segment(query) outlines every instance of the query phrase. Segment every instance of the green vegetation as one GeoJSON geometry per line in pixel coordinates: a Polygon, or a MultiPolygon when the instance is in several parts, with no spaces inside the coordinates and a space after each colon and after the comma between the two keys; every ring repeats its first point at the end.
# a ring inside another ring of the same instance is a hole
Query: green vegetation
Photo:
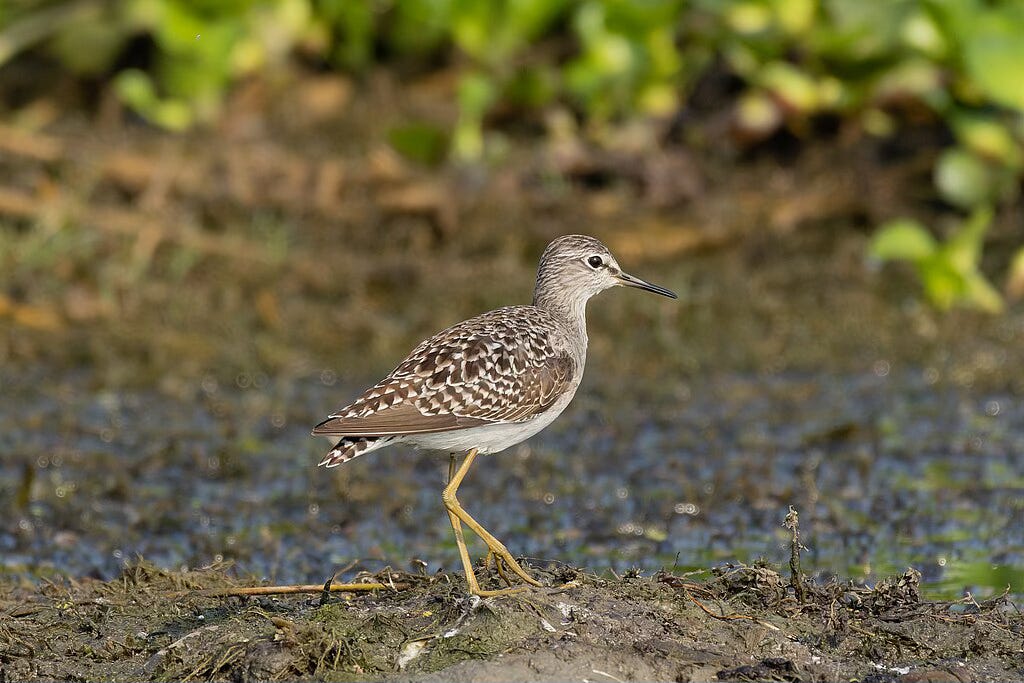
{"type": "Polygon", "coordinates": [[[982,240],[991,222],[992,214],[990,208],[977,209],[944,243],[938,243],[921,223],[907,219],[895,220],[882,225],[871,246],[871,255],[880,260],[903,260],[913,264],[929,299],[944,311],[958,303],[994,313],[1002,312],[1003,299],[979,270],[982,240]]]}
{"type": "MultiPolygon", "coordinates": [[[[1024,65],[1024,6],[1019,0],[895,0],[887,3],[850,0],[391,0],[127,0],[123,2],[15,0],[0,7],[0,65],[26,50],[46,50],[72,73],[105,78],[125,104],[156,125],[177,131],[214,120],[230,85],[249,74],[269,72],[297,55],[358,76],[380,62],[418,71],[448,67],[456,71],[459,116],[447,132],[416,122],[391,138],[398,151],[420,162],[477,161],[489,157],[488,115],[497,111],[541,112],[556,107],[572,112],[584,136],[607,145],[624,121],[667,119],[691,103],[696,83],[710,74],[735,79],[740,88],[729,103],[736,128],[748,145],[783,131],[802,139],[813,135],[815,117],[832,116],[870,136],[891,137],[923,122],[945,124],[951,139],[934,164],[935,192],[945,203],[966,214],[997,208],[1017,200],[1024,168],[1024,88],[1019,87],[1024,65]]],[[[1002,302],[995,290],[966,275],[965,264],[943,266],[945,286],[934,284],[944,251],[928,255],[929,266],[918,265],[928,296],[942,308],[957,303],[998,311],[1002,302]],[[949,287],[953,270],[974,284],[949,287]]],[[[922,239],[922,229],[901,220],[882,228],[894,232],[883,244],[922,239]]],[[[1009,276],[1011,284],[1023,280],[1024,251],[1009,276]]],[[[887,258],[908,256],[901,252],[877,254],[887,258]]]]}

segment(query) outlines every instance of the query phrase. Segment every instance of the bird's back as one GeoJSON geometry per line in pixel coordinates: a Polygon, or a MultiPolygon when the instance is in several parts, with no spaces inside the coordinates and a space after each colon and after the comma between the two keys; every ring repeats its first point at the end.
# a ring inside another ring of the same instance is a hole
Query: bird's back
{"type": "Polygon", "coordinates": [[[513,306],[493,310],[446,329],[423,342],[385,378],[362,394],[356,401],[339,409],[314,430],[314,434],[360,437],[376,437],[434,433],[496,424],[522,422],[542,414],[567,392],[574,392],[580,381],[584,365],[585,343],[570,344],[565,324],[549,312],[533,306],[513,306]]]}

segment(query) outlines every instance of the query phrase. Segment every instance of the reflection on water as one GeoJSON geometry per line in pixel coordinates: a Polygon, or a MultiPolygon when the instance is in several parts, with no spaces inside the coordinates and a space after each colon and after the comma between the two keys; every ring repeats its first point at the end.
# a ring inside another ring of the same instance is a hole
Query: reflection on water
{"type": "MultiPolygon", "coordinates": [[[[871,366],[845,375],[703,373],[676,387],[620,386],[591,377],[573,407],[545,433],[500,455],[481,459],[459,492],[464,505],[518,554],[579,564],[594,570],[692,568],[762,557],[781,564],[789,555],[782,519],[789,504],[799,508],[808,570],[869,581],[914,565],[936,596],[1024,590],[1024,410],[1016,396],[994,389],[942,383],[925,369],[871,366]]],[[[355,558],[407,567],[412,557],[428,561],[430,571],[459,565],[440,497],[448,459],[396,448],[380,451],[328,472],[314,467],[327,443],[307,436],[311,423],[360,387],[343,388],[332,374],[279,383],[264,376],[241,377],[232,387],[208,377],[183,396],[142,391],[111,393],[91,388],[88,377],[53,378],[25,371],[0,378],[5,403],[0,414],[0,497],[5,501],[0,529],[0,556],[8,573],[114,576],[125,559],[140,554],[164,566],[201,565],[221,559],[236,559],[242,570],[283,582],[318,582],[355,558]]]]}

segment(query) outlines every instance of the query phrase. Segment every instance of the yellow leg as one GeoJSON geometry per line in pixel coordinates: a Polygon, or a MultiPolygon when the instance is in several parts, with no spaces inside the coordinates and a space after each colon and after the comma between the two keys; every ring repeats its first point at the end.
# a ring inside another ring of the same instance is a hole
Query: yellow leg
{"type": "MultiPolygon", "coordinates": [[[[455,535],[459,553],[464,569],[471,593],[480,595],[481,591],[473,569],[472,564],[464,538],[460,520],[456,515],[449,510],[448,515],[455,535]]],[[[450,456],[449,474],[448,481],[450,485],[455,476],[456,466],[455,454],[450,456]]]]}
{"type": "Polygon", "coordinates": [[[454,456],[450,464],[449,481],[442,495],[442,499],[448,512],[466,574],[470,592],[481,596],[500,595],[518,591],[525,587],[518,587],[493,591],[484,591],[480,589],[475,577],[463,536],[461,522],[465,524],[484,541],[497,560],[501,561],[524,581],[535,586],[543,585],[527,573],[519,564],[503,544],[485,529],[463,509],[456,496],[458,488],[478,454],[477,449],[471,449],[461,465],[454,473],[454,456]]]}
{"type": "Polygon", "coordinates": [[[512,582],[505,573],[503,569],[503,561],[494,554],[495,553],[488,548],[488,553],[485,558],[484,565],[487,570],[489,570],[493,560],[496,569],[500,577],[506,584],[511,586],[512,582]]]}

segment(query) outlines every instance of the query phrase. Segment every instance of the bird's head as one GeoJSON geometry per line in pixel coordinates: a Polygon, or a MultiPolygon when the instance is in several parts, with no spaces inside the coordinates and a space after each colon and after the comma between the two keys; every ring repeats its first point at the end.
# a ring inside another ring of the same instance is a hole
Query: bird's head
{"type": "Polygon", "coordinates": [[[650,283],[624,272],[608,248],[597,239],[583,235],[566,235],[553,240],[541,255],[534,298],[534,305],[543,306],[547,303],[585,303],[588,299],[606,289],[617,286],[627,286],[641,289],[674,299],[677,295],[668,289],[650,283]]]}

